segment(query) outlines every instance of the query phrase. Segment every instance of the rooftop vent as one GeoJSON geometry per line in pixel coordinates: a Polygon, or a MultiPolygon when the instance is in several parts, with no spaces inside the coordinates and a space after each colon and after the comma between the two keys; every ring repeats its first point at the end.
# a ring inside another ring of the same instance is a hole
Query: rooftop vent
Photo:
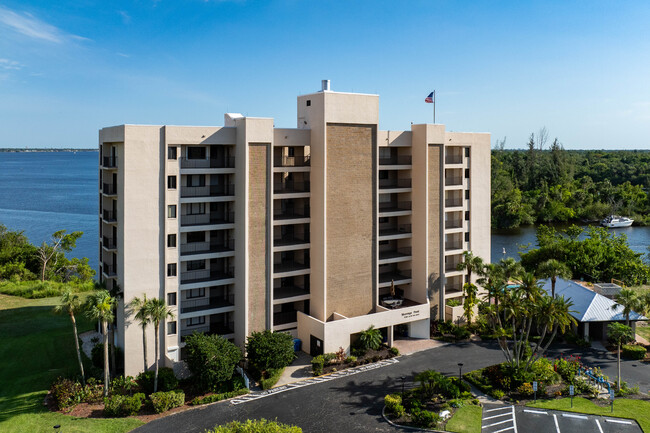
{"type": "Polygon", "coordinates": [[[322,80],[322,87],[321,91],[330,91],[330,80],[322,80]]]}

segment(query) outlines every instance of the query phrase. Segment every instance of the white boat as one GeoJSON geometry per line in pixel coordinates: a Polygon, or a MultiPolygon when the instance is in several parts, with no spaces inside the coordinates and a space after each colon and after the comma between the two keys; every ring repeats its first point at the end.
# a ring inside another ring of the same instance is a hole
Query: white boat
{"type": "Polygon", "coordinates": [[[633,224],[634,220],[626,217],[617,216],[615,215],[611,215],[601,221],[601,225],[605,227],[611,228],[628,227],[633,224]]]}

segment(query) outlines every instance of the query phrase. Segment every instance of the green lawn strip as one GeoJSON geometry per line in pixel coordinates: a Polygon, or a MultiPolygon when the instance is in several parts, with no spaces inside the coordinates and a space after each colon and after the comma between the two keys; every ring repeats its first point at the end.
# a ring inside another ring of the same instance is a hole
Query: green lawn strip
{"type": "Polygon", "coordinates": [[[446,426],[446,430],[450,432],[463,433],[481,433],[482,409],[480,406],[472,405],[467,405],[458,409],[447,423],[446,426]]]}
{"type": "Polygon", "coordinates": [[[650,433],[650,402],[638,400],[619,398],[614,401],[614,413],[611,412],[611,406],[603,407],[595,405],[592,401],[581,397],[575,397],[573,403],[573,408],[571,408],[571,402],[570,398],[566,398],[550,400],[541,400],[536,403],[530,403],[528,406],[546,409],[559,410],[612,417],[633,419],[637,421],[644,432],[650,433]]]}
{"type": "MultiPolygon", "coordinates": [[[[58,302],[58,298],[28,299],[0,295],[0,357],[3,361],[0,365],[0,432],[43,431],[51,430],[53,425],[73,423],[79,426],[79,430],[68,429],[64,431],[124,432],[130,430],[143,423],[136,419],[122,420],[102,420],[92,419],[76,420],[72,417],[48,412],[42,403],[53,380],[60,375],[73,375],[79,373],[70,319],[66,314],[58,315],[53,314],[52,309],[58,302]]],[[[93,324],[80,315],[76,318],[80,334],[93,328],[93,324]]]]}
{"type": "Polygon", "coordinates": [[[647,340],[650,341],[650,326],[641,326],[637,325],[636,328],[636,333],[647,340]]]}

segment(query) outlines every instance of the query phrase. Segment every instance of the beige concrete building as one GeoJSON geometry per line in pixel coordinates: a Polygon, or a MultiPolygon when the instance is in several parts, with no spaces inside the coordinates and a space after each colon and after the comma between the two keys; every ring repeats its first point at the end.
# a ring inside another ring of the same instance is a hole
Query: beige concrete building
{"type": "MultiPolygon", "coordinates": [[[[409,131],[385,131],[378,128],[378,95],[331,92],[326,81],[322,91],[298,97],[298,128],[274,128],[273,119],[226,114],[224,127],[198,127],[123,125],[100,130],[100,265],[107,284],[119,284],[125,294],[117,314],[116,343],[125,350],[125,374],[134,375],[143,369],[142,330],[127,307],[134,296],[161,297],[172,307],[176,319],[161,326],[161,356],[169,366],[181,366],[184,338],[193,332],[217,333],[242,346],[250,332],[268,329],[288,332],[302,340],[303,350],[312,354],[348,349],[358,333],[372,325],[381,329],[389,345],[398,334],[428,339],[430,319],[455,318],[460,312],[445,305],[449,299],[462,297],[463,272],[455,271],[465,249],[490,260],[490,135],[447,132],[444,125],[412,125],[409,131]]],[[[153,343],[148,358],[153,363],[153,343]]],[[[153,342],[153,330],[149,328],[149,340],[153,342]]]]}

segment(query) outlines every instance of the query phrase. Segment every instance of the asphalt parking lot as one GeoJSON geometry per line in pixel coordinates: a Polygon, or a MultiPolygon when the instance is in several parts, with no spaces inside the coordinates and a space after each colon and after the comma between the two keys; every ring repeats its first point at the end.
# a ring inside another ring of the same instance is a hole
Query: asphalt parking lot
{"type": "Polygon", "coordinates": [[[518,407],[507,405],[488,404],[484,406],[482,422],[482,433],[526,433],[530,432],[539,433],[580,433],[584,432],[607,433],[643,433],[636,421],[625,419],[617,418],[534,408],[518,407]]]}

